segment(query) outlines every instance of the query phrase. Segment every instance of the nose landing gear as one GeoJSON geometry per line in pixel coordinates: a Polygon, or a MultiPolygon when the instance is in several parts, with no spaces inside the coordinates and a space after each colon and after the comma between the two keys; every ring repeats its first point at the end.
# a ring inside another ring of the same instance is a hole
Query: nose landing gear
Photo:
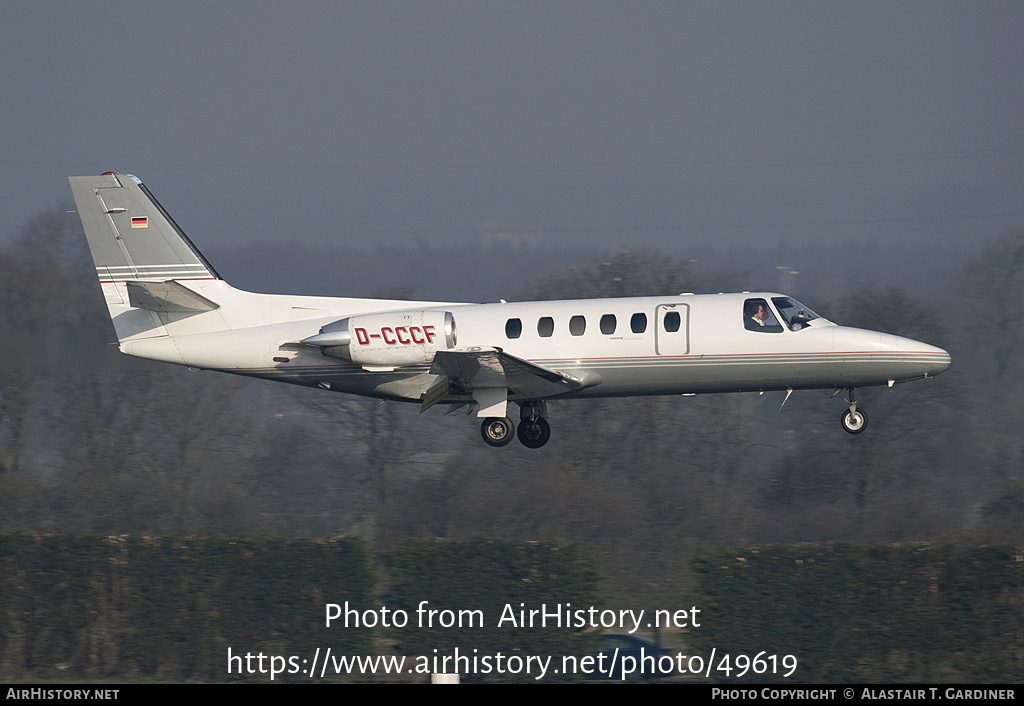
{"type": "Polygon", "coordinates": [[[858,434],[862,432],[867,428],[868,422],[868,418],[865,409],[858,409],[854,394],[854,388],[848,388],[848,395],[849,409],[843,412],[841,419],[842,428],[847,432],[851,434],[858,434]]]}

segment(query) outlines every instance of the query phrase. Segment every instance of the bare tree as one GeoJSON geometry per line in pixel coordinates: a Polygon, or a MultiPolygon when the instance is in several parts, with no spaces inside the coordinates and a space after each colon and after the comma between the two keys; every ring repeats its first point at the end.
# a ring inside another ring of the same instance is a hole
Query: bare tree
{"type": "Polygon", "coordinates": [[[537,299],[572,299],[587,298],[676,295],[684,291],[696,291],[701,285],[701,280],[692,273],[690,260],[679,260],[648,252],[622,251],[614,256],[599,262],[569,267],[565,272],[547,277],[535,285],[524,298],[537,299]]]}
{"type": "Polygon", "coordinates": [[[70,291],[70,278],[57,262],[46,256],[8,250],[0,252],[0,328],[0,421],[0,474],[17,472],[20,455],[24,447],[28,423],[39,404],[45,399],[47,382],[50,377],[52,361],[50,354],[57,324],[63,316],[70,291]]]}

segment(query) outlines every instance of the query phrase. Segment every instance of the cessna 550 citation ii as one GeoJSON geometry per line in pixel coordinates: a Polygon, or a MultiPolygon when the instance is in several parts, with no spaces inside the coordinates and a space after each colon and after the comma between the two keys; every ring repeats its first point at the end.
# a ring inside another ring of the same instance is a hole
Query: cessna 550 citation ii
{"type": "Polygon", "coordinates": [[[69,179],[121,351],[127,354],[202,369],[215,370],[383,399],[421,403],[421,412],[439,403],[476,411],[484,441],[494,447],[507,445],[515,435],[528,448],[539,448],[548,441],[547,400],[562,399],[776,390],[819,389],[846,390],[848,406],[841,419],[844,430],[855,435],[867,427],[867,416],[855,401],[854,388],[932,377],[948,369],[951,359],[945,350],[898,336],[835,325],[788,296],[770,292],[480,304],[272,295],[237,291],[221,278],[136,176],[110,173],[69,179]],[[518,429],[507,414],[510,401],[520,405],[518,429]]]}

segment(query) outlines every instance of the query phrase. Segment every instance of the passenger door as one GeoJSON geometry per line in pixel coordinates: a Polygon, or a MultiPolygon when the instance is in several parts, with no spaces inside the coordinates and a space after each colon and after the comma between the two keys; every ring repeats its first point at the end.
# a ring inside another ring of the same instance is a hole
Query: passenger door
{"type": "Polygon", "coordinates": [[[658,306],[655,313],[655,347],[657,355],[680,356],[689,354],[689,304],[663,304],[658,306]]]}

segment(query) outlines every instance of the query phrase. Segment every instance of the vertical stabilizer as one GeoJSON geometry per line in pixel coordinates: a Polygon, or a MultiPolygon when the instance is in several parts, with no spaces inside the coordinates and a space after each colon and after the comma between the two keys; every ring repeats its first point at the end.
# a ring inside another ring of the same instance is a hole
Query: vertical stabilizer
{"type": "Polygon", "coordinates": [[[135,176],[107,173],[99,176],[85,177],[70,177],[69,181],[101,283],[135,280],[158,281],[206,279],[220,279],[215,271],[142,183],[135,176]]]}
{"type": "MultiPolygon", "coordinates": [[[[206,285],[223,284],[215,271],[139,179],[131,175],[106,173],[98,176],[70,177],[69,182],[85,232],[103,294],[122,350],[131,353],[133,342],[142,339],[168,338],[167,326],[177,320],[215,309],[219,306],[198,292],[211,289],[206,285]]],[[[167,346],[169,361],[181,362],[172,346],[167,346]]]]}

